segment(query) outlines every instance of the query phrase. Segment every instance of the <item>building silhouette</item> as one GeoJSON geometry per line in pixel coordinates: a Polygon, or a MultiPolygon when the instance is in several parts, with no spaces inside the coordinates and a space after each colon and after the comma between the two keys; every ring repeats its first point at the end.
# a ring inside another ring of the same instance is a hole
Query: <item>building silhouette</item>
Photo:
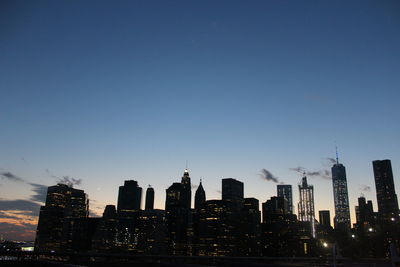
{"type": "Polygon", "coordinates": [[[260,244],[261,230],[260,226],[261,216],[259,206],[259,200],[255,198],[244,198],[244,202],[243,207],[241,214],[241,227],[240,225],[241,232],[239,252],[241,256],[258,256],[260,253],[260,244]]]}
{"type": "Polygon", "coordinates": [[[118,199],[117,208],[117,240],[118,244],[122,249],[129,250],[133,250],[137,243],[134,234],[135,225],[135,221],[140,210],[141,204],[142,188],[138,186],[137,181],[133,180],[125,180],[124,185],[119,187],[118,199]]]}
{"type": "Polygon", "coordinates": [[[327,228],[331,228],[330,213],[330,211],[328,210],[320,210],[319,213],[319,224],[327,228]]]}
{"type": "Polygon", "coordinates": [[[191,248],[189,247],[191,233],[189,236],[187,232],[192,233],[192,213],[190,208],[191,204],[191,183],[189,173],[187,169],[185,169],[184,174],[181,180],[181,183],[173,183],[166,191],[165,214],[167,229],[166,237],[167,247],[167,253],[171,255],[187,255],[191,253],[191,248]]]}
{"type": "Polygon", "coordinates": [[[154,209],[154,197],[155,195],[154,190],[149,184],[149,186],[146,191],[145,209],[146,210],[150,210],[154,209]]]}
{"type": "Polygon", "coordinates": [[[196,210],[200,209],[203,204],[205,203],[206,199],[206,194],[204,189],[202,185],[202,181],[200,179],[200,183],[195,193],[195,203],[194,207],[196,210]]]}
{"type": "Polygon", "coordinates": [[[373,163],[374,176],[375,180],[377,198],[378,208],[379,215],[382,220],[389,221],[397,221],[399,217],[399,209],[397,196],[395,192],[391,162],[390,160],[374,160],[373,163]]]}
{"type": "Polygon", "coordinates": [[[349,231],[351,227],[350,214],[347,183],[346,172],[345,166],[339,163],[337,156],[336,158],[336,163],[331,167],[332,175],[333,190],[334,198],[335,214],[334,221],[334,225],[335,229],[337,229],[345,231],[349,231]]]}
{"type": "Polygon", "coordinates": [[[58,252],[68,250],[72,247],[72,237],[73,229],[71,224],[74,219],[84,218],[88,217],[89,204],[87,196],[84,192],[85,191],[72,188],[72,186],[63,184],[56,184],[58,185],[48,187],[45,205],[41,207],[40,211],[35,244],[35,251],[53,251],[58,252]]]}
{"type": "Polygon", "coordinates": [[[137,252],[148,255],[162,255],[166,253],[166,243],[165,245],[166,232],[165,211],[157,209],[147,209],[140,212],[138,216],[135,229],[137,238],[137,252]]]}
{"type": "Polygon", "coordinates": [[[292,190],[292,186],[290,185],[277,185],[277,195],[278,197],[282,197],[286,199],[288,204],[288,212],[292,214],[293,212],[293,205],[292,190]]]}
{"type": "Polygon", "coordinates": [[[184,205],[186,209],[190,209],[191,207],[191,179],[189,175],[189,173],[187,169],[186,170],[185,168],[184,173],[181,179],[181,183],[183,187],[182,196],[182,200],[184,205]]]}
{"type": "Polygon", "coordinates": [[[304,176],[301,181],[299,185],[299,197],[300,199],[298,205],[298,217],[299,221],[306,222],[310,224],[312,235],[314,237],[316,236],[315,227],[315,221],[314,198],[314,190],[313,185],[309,185],[307,182],[307,178],[308,177],[304,176]]]}
{"type": "Polygon", "coordinates": [[[93,239],[92,244],[93,250],[100,252],[112,252],[116,250],[117,240],[117,212],[114,205],[107,205],[104,210],[102,217],[98,223],[93,239]]]}
{"type": "Polygon", "coordinates": [[[225,178],[223,179],[222,180],[222,200],[237,204],[240,208],[242,204],[243,206],[244,194],[244,187],[243,183],[235,179],[231,178],[225,178]]]}

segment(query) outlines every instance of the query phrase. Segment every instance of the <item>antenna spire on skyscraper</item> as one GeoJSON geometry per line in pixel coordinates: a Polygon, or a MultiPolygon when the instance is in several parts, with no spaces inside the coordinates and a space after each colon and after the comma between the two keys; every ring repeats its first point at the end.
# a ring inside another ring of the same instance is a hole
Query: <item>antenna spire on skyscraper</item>
{"type": "Polygon", "coordinates": [[[338,149],[335,141],[336,156],[336,163],[339,164],[338,155],[338,149]]]}

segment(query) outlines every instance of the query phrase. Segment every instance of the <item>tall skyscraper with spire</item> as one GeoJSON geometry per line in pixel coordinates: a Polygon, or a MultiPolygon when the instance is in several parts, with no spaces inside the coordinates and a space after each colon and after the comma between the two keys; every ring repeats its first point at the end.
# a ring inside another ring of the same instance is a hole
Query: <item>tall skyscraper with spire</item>
{"type": "Polygon", "coordinates": [[[335,210],[334,225],[335,229],[350,230],[351,226],[349,205],[347,184],[346,171],[345,166],[339,163],[338,154],[336,148],[336,163],[331,167],[332,175],[333,190],[335,210]]]}
{"type": "Polygon", "coordinates": [[[299,185],[299,194],[300,200],[298,204],[298,217],[300,221],[309,222],[310,222],[311,226],[311,231],[314,238],[315,236],[315,220],[314,197],[314,190],[313,185],[309,185],[307,182],[307,178],[305,175],[302,179],[301,183],[299,185]]]}

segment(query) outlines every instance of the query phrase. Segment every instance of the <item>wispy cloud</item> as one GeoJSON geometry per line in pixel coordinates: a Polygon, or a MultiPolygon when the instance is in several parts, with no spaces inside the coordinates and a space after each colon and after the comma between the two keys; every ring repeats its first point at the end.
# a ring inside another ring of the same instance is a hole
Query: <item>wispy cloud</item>
{"type": "Polygon", "coordinates": [[[314,171],[309,171],[304,168],[305,167],[297,166],[299,167],[289,168],[289,170],[304,174],[309,177],[326,179],[329,180],[331,179],[331,173],[330,171],[326,169],[314,171]]]}
{"type": "Polygon", "coordinates": [[[72,177],[66,176],[64,176],[57,181],[59,183],[65,184],[69,186],[78,185],[80,185],[82,181],[82,179],[77,179],[72,177]]]}
{"type": "Polygon", "coordinates": [[[28,183],[34,188],[32,190],[35,194],[30,197],[30,200],[39,202],[44,203],[46,199],[47,191],[48,186],[39,184],[32,183],[28,183]]]}
{"type": "Polygon", "coordinates": [[[0,177],[3,179],[5,179],[16,182],[24,182],[24,179],[21,178],[10,172],[0,172],[0,177]]]}
{"type": "Polygon", "coordinates": [[[279,181],[278,177],[274,176],[271,172],[264,168],[260,170],[259,176],[263,179],[269,181],[271,181],[275,183],[279,183],[279,181]]]}
{"type": "Polygon", "coordinates": [[[336,164],[336,162],[337,164],[336,159],[330,157],[326,157],[328,158],[324,158],[331,164],[336,164]]]}
{"type": "Polygon", "coordinates": [[[59,176],[55,175],[48,169],[45,170],[45,171],[47,175],[57,180],[55,182],[65,184],[69,186],[79,185],[82,183],[82,179],[78,178],[76,178],[68,176],[59,176]]]}
{"type": "Polygon", "coordinates": [[[361,185],[360,190],[363,192],[370,192],[371,191],[371,187],[367,185],[362,184],[364,185],[361,185]]]}
{"type": "Polygon", "coordinates": [[[8,200],[0,199],[0,211],[8,211],[12,210],[25,211],[27,216],[28,215],[37,216],[39,213],[40,208],[40,204],[30,200],[23,200],[19,199],[15,200],[8,200]]]}

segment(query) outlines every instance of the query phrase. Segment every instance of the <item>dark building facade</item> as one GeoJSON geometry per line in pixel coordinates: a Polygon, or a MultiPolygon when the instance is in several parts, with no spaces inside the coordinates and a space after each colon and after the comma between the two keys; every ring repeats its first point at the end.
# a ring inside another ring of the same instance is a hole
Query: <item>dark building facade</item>
{"type": "Polygon", "coordinates": [[[189,221],[190,211],[188,207],[187,194],[187,188],[181,183],[173,183],[166,191],[166,195],[165,212],[167,228],[166,238],[167,244],[167,253],[171,255],[187,255],[188,251],[188,238],[187,234],[189,221]]]}
{"type": "Polygon", "coordinates": [[[199,211],[199,235],[198,256],[233,256],[236,249],[236,242],[235,235],[237,229],[233,227],[230,219],[232,216],[232,211],[226,201],[220,200],[207,200],[199,211]]]}
{"type": "Polygon", "coordinates": [[[399,216],[399,209],[397,196],[395,192],[391,162],[390,160],[374,160],[373,163],[373,167],[375,180],[377,199],[378,207],[378,211],[381,219],[388,221],[398,220],[399,216]]]}
{"type": "Polygon", "coordinates": [[[293,204],[292,189],[292,185],[277,185],[277,195],[278,197],[282,197],[286,199],[288,203],[288,212],[292,214],[293,212],[293,204]]]}
{"type": "Polygon", "coordinates": [[[41,207],[40,212],[35,243],[35,251],[53,251],[57,252],[69,250],[72,245],[72,234],[73,230],[70,226],[72,221],[75,219],[84,218],[88,217],[89,202],[87,196],[83,190],[75,189],[68,185],[62,184],[56,184],[58,185],[48,187],[45,205],[41,207]]]}
{"type": "Polygon", "coordinates": [[[162,255],[166,253],[166,243],[165,245],[166,232],[165,211],[156,209],[148,209],[140,212],[137,221],[136,226],[137,244],[137,252],[142,253],[148,255],[162,255]]]}
{"type": "Polygon", "coordinates": [[[146,210],[150,210],[154,209],[154,199],[155,195],[154,190],[151,186],[149,186],[146,191],[145,209],[146,210]]]}
{"type": "Polygon", "coordinates": [[[332,175],[333,190],[335,211],[334,224],[335,229],[343,230],[345,231],[349,231],[351,227],[350,214],[347,183],[346,172],[345,166],[339,163],[337,157],[337,162],[331,167],[332,175]]]}
{"type": "Polygon", "coordinates": [[[222,200],[240,204],[241,205],[243,204],[244,194],[244,187],[243,183],[235,179],[231,178],[225,178],[223,179],[222,180],[222,200]]]}
{"type": "Polygon", "coordinates": [[[118,199],[117,210],[117,218],[118,222],[117,231],[117,242],[119,246],[123,249],[130,250],[134,249],[137,242],[134,235],[135,223],[136,218],[141,206],[142,188],[138,186],[137,181],[131,180],[125,180],[124,185],[119,187],[118,199]]]}
{"type": "Polygon", "coordinates": [[[183,187],[182,192],[182,202],[184,206],[186,209],[190,209],[191,207],[191,179],[189,173],[187,169],[186,170],[185,168],[184,173],[181,179],[181,183],[183,187]]]}
{"type": "Polygon", "coordinates": [[[196,210],[200,209],[203,204],[204,204],[206,200],[206,196],[205,191],[202,185],[202,181],[200,179],[200,183],[195,193],[195,203],[194,207],[196,210]]]}
{"type": "Polygon", "coordinates": [[[260,242],[261,230],[260,226],[261,216],[259,206],[259,200],[255,198],[244,198],[244,202],[243,207],[241,214],[241,227],[240,225],[241,234],[239,252],[241,256],[260,256],[260,242]]]}
{"type": "Polygon", "coordinates": [[[284,215],[289,213],[288,202],[286,198],[282,197],[272,197],[264,203],[262,204],[263,222],[266,222],[269,214],[275,214],[284,215]]]}
{"type": "Polygon", "coordinates": [[[330,211],[328,210],[320,210],[319,213],[319,224],[327,228],[330,228],[331,226],[330,215],[330,211]]]}
{"type": "Polygon", "coordinates": [[[110,252],[116,250],[117,238],[117,213],[114,205],[107,205],[103,213],[102,217],[98,223],[92,242],[92,247],[94,251],[103,252],[110,252]]]}

